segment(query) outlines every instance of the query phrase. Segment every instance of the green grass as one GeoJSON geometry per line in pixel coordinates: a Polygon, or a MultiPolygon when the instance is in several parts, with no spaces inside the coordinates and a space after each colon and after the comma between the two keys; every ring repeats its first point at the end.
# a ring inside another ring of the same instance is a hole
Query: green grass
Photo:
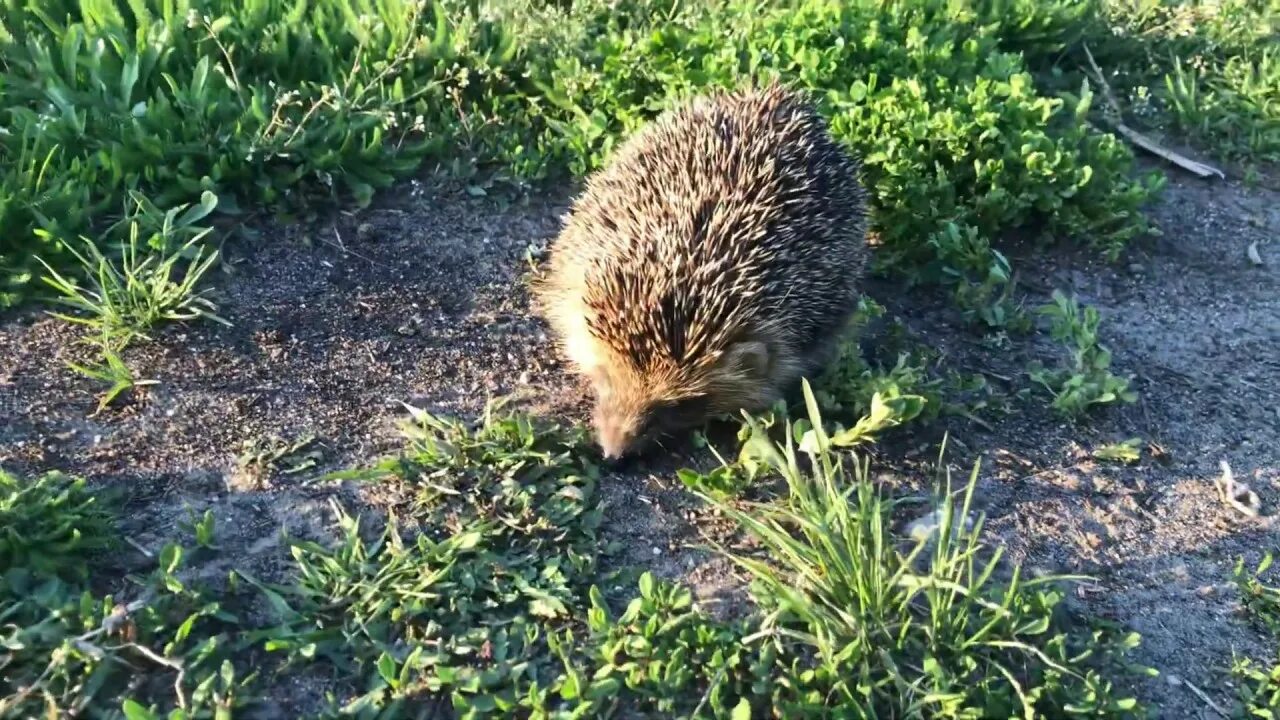
{"type": "Polygon", "coordinates": [[[162,697],[170,707],[185,709],[188,714],[174,717],[212,717],[215,708],[231,706],[238,686],[247,680],[228,659],[230,637],[223,631],[237,621],[218,603],[180,580],[186,553],[177,544],[164,547],[156,569],[144,577],[131,577],[118,588],[128,600],[95,592],[90,570],[103,564],[105,551],[119,547],[111,510],[81,482],[55,473],[28,480],[0,472],[0,515],[5,527],[0,545],[0,649],[0,686],[6,689],[0,700],[0,718],[48,717],[88,711],[94,717],[118,715],[134,694],[147,693],[162,697]]]}
{"type": "Polygon", "coordinates": [[[60,267],[74,238],[84,234],[106,243],[122,231],[112,221],[127,192],[138,192],[164,210],[216,192],[223,226],[264,211],[304,212],[318,200],[367,202],[374,192],[430,160],[481,189],[586,173],[602,164],[619,139],[669,104],[708,86],[738,84],[746,77],[780,75],[814,91],[837,136],[864,157],[887,262],[918,280],[974,284],[980,289],[961,295],[986,322],[1004,322],[986,307],[1003,299],[1004,269],[989,245],[1010,227],[1036,221],[1048,236],[1083,238],[1111,256],[1148,227],[1139,210],[1158,182],[1130,177],[1131,153],[1111,135],[1093,132],[1083,121],[1088,99],[1059,97],[1039,88],[1028,62],[1079,37],[1099,11],[1093,3],[958,5],[941,2],[839,3],[829,0],[799,0],[761,5],[740,0],[680,5],[667,0],[463,3],[459,0],[356,2],[106,0],[31,4],[8,0],[0,37],[1,157],[0,223],[11,230],[0,243],[7,302],[29,294],[35,254],[60,267]]]}
{"type": "Polygon", "coordinates": [[[1280,29],[1280,5],[1273,0],[1242,0],[1169,2],[1161,0],[1115,0],[1103,3],[1097,39],[1090,39],[1090,47],[1111,84],[1127,120],[1141,127],[1162,131],[1205,152],[1248,165],[1273,165],[1280,160],[1280,29]]]}
{"type": "MultiPolygon", "coordinates": [[[[1234,663],[1231,673],[1238,686],[1236,709],[1238,716],[1275,719],[1280,712],[1280,660],[1260,664],[1242,657],[1234,663]]],[[[1234,579],[1247,616],[1265,629],[1273,641],[1280,636],[1280,587],[1269,583],[1263,578],[1273,564],[1273,552],[1267,552],[1253,570],[1247,570],[1242,559],[1238,561],[1234,571],[1234,579]]]]}
{"type": "Polygon", "coordinates": [[[870,484],[867,463],[841,448],[866,443],[866,433],[825,428],[813,393],[807,393],[808,420],[782,423],[789,438],[776,445],[757,421],[751,422],[760,475],[781,481],[782,495],[750,503],[703,496],[754,540],[751,551],[720,549],[754,578],[741,620],[719,621],[695,606],[689,590],[630,568],[612,568],[613,549],[600,529],[604,510],[582,432],[494,412],[472,426],[415,412],[401,454],[336,477],[377,485],[388,515],[355,517],[335,501],[336,543],[289,539],[290,568],[273,582],[237,570],[215,591],[187,581],[184,565],[217,550],[214,516],[192,517],[195,550],[166,545],[154,573],[118,585],[119,600],[103,594],[84,572],[114,533],[110,518],[82,485],[56,475],[29,481],[6,476],[0,506],[23,514],[8,537],[22,536],[0,594],[7,660],[0,672],[17,693],[4,701],[3,718],[83,708],[93,716],[230,718],[250,709],[262,692],[288,692],[293,674],[335,678],[323,717],[399,718],[447,707],[459,718],[510,717],[884,717],[1063,716],[1126,717],[1140,709],[1108,679],[1123,676],[1122,656],[1137,640],[1083,625],[1060,607],[1070,578],[1027,578],[979,540],[981,523],[965,523],[973,480],[956,496],[944,479],[937,488],[942,521],[934,534],[914,542],[893,530],[908,499],[887,497],[870,484]]]}
{"type": "MultiPolygon", "coordinates": [[[[580,177],[604,164],[620,141],[663,109],[709,87],[741,85],[747,78],[779,76],[811,91],[837,138],[863,158],[873,205],[878,267],[912,283],[944,283],[964,316],[988,332],[1020,332],[1031,328],[999,242],[1014,229],[1033,230],[1041,239],[1083,241],[1111,260],[1134,238],[1153,231],[1142,210],[1164,182],[1160,175],[1136,176],[1131,149],[1105,129],[1110,95],[1150,99],[1154,121],[1253,163],[1275,158],[1280,73],[1276,72],[1275,0],[1235,0],[1218,4],[1139,0],[974,3],[790,0],[780,3],[577,0],[573,2],[426,0],[252,0],[63,0],[36,4],[5,0],[0,38],[0,226],[0,307],[51,289],[79,309],[81,321],[146,329],[156,318],[215,317],[199,288],[215,256],[191,257],[196,245],[229,233],[253,243],[256,220],[267,213],[293,218],[336,204],[366,204],[376,191],[426,165],[465,183],[473,193],[525,191],[532,185],[580,177]],[[144,207],[151,223],[161,216],[195,231],[195,212],[218,232],[137,252],[133,221],[144,207]],[[1114,93],[1102,91],[1085,64],[1086,50],[1106,68],[1114,93]]],[[[1073,417],[1100,398],[1127,396],[1124,389],[1100,375],[1096,389],[1067,387],[1084,376],[1052,379],[1055,406],[1073,417]]],[[[104,348],[105,402],[131,387],[128,374],[110,363],[115,348],[104,348]]]]}
{"type": "Polygon", "coordinates": [[[110,339],[113,345],[121,348],[136,336],[146,337],[146,333],[159,323],[207,318],[230,324],[216,315],[216,306],[196,287],[217,259],[216,251],[205,256],[206,247],[199,245],[210,229],[196,227],[196,223],[213,211],[217,201],[213,193],[205,192],[198,207],[180,206],[169,210],[154,233],[144,241],[141,235],[142,224],[148,219],[144,200],[136,199],[137,208],[130,220],[127,241],[121,244],[119,264],[113,262],[91,240],[83,239],[85,250],[83,255],[72,248],[66,249],[75,259],[88,287],[83,287],[77,279],[64,276],[38,258],[49,273],[43,278],[57,293],[59,303],[72,309],[76,314],[54,313],[66,321],[86,325],[110,339]]]}
{"type": "MultiPolygon", "coordinates": [[[[91,366],[68,362],[70,369],[108,386],[99,401],[98,413],[128,391],[157,381],[137,379],[121,355],[135,339],[150,340],[149,334],[158,324],[207,318],[229,327],[230,323],[217,315],[217,308],[199,284],[217,260],[217,250],[207,253],[203,241],[212,229],[197,225],[216,208],[217,197],[205,190],[198,205],[181,205],[163,212],[135,193],[120,225],[127,225],[127,237],[110,257],[92,240],[82,237],[83,253],[67,247],[78,272],[61,273],[42,258],[35,258],[47,271],[42,280],[57,293],[53,302],[68,308],[70,312],[50,312],[54,316],[90,330],[84,340],[100,359],[91,366]]],[[[37,235],[44,236],[47,231],[37,230],[37,235]]]]}
{"type": "Polygon", "coordinates": [[[809,420],[798,422],[783,445],[770,445],[762,454],[773,471],[785,480],[789,496],[782,502],[720,507],[757,539],[763,552],[755,558],[729,554],[756,579],[751,593],[761,614],[752,636],[771,638],[783,658],[807,658],[811,664],[793,704],[784,704],[783,717],[817,717],[832,708],[890,717],[962,717],[977,711],[989,716],[1051,717],[1062,712],[1121,716],[1136,708],[1136,702],[1115,692],[1110,683],[1088,667],[1105,648],[1098,635],[1062,632],[1054,609],[1062,599],[1061,578],[1022,579],[1017,567],[1009,574],[999,572],[1001,553],[980,543],[981,522],[967,523],[977,467],[957,498],[947,477],[937,485],[940,520],[934,533],[914,544],[894,537],[890,528],[903,502],[885,497],[869,481],[869,464],[837,450],[863,441],[855,433],[826,430],[814,395],[805,388],[809,420]]]}
{"type": "Polygon", "coordinates": [[[1141,459],[1143,440],[1136,437],[1119,442],[1103,445],[1094,449],[1092,453],[1093,457],[1104,461],[1120,463],[1128,465],[1137,462],[1141,459]]]}
{"type": "MultiPolygon", "coordinates": [[[[119,354],[162,322],[218,317],[202,286],[217,261],[211,245],[229,234],[255,243],[254,225],[268,213],[289,221],[341,204],[367,204],[376,191],[427,165],[478,194],[520,192],[599,169],[622,139],[663,109],[703,89],[777,75],[811,91],[836,136],[864,159],[881,269],[914,284],[944,283],[967,320],[998,337],[1031,329],[999,242],[1014,229],[1081,243],[1112,261],[1150,228],[1141,208],[1161,189],[1160,175],[1135,176],[1132,151],[1107,130],[1106,94],[1084,63],[1086,44],[1129,121],[1255,166],[1280,158],[1276,0],[1211,3],[1111,0],[1042,2],[654,0],[497,1],[341,0],[0,0],[0,301],[2,309],[51,291],[92,333],[103,363],[78,369],[109,384],[103,406],[139,383],[119,354]]],[[[678,479],[740,528],[754,550],[720,548],[753,579],[740,620],[720,621],[696,606],[688,589],[615,564],[584,431],[491,412],[473,426],[415,412],[400,455],[332,478],[376,485],[387,513],[356,514],[335,502],[333,542],[290,538],[282,576],[258,578],[240,569],[208,588],[193,583],[189,569],[220,549],[215,515],[196,516],[146,575],[121,579],[92,573],[118,539],[111,504],[71,478],[0,475],[0,679],[0,717],[230,718],[302,674],[333,680],[325,717],[387,718],[447,711],[458,717],[1121,717],[1142,710],[1121,688],[1134,638],[1071,615],[1062,603],[1070,578],[1027,578],[981,541],[981,521],[967,522],[974,477],[957,493],[942,476],[933,497],[938,527],[918,543],[898,532],[913,498],[891,498],[871,485],[867,463],[852,453],[896,425],[972,408],[954,401],[972,382],[944,376],[929,353],[906,347],[889,363],[864,361],[851,343],[793,424],[783,408],[745,423],[739,455],[711,473],[681,472],[678,479]]],[[[1057,409],[1070,416],[1133,397],[1098,338],[1098,314],[1059,294],[1044,312],[1069,356],[1060,367],[1033,371],[1057,409]]],[[[275,439],[245,448],[244,470],[264,478],[318,462],[306,445],[275,439]]],[[[1240,665],[1244,706],[1260,715],[1277,697],[1276,671],[1240,665]]],[[[1250,609],[1272,618],[1275,590],[1254,575],[1240,580],[1250,609]]],[[[1134,449],[1123,443],[1098,452],[1127,463],[1134,449]]]]}

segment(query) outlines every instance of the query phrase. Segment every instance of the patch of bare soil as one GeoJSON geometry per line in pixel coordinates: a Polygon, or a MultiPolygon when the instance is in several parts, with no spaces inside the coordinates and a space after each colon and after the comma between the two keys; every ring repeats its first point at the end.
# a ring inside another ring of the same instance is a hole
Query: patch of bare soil
{"type": "MultiPolygon", "coordinates": [[[[569,196],[565,192],[515,208],[463,196],[423,196],[407,187],[364,212],[285,232],[240,257],[218,284],[220,308],[234,328],[205,324],[166,329],[126,354],[140,377],[160,381],[92,418],[98,387],[66,369],[65,362],[86,358],[73,329],[37,314],[9,319],[0,329],[0,465],[14,472],[64,470],[127,493],[129,539],[152,552],[182,533],[190,512],[215,511],[221,552],[196,570],[215,582],[234,565],[271,578],[285,567],[279,532],[324,538],[334,525],[325,500],[337,492],[353,510],[378,511],[357,489],[307,483],[324,471],[367,463],[399,444],[392,424],[406,402],[440,413],[473,416],[490,396],[511,395],[532,412],[585,422],[589,399],[582,384],[565,374],[540,321],[530,315],[525,285],[526,249],[552,239],[569,196]],[[313,435],[313,464],[293,474],[244,462],[244,456],[313,435]]],[[[1022,394],[1029,359],[1057,362],[1063,352],[1044,337],[1002,350],[967,328],[940,293],[903,291],[897,281],[873,281],[868,292],[908,326],[915,340],[946,352],[948,368],[982,373],[1009,397],[1009,412],[980,425],[963,420],[904,430],[876,451],[878,467],[917,487],[927,481],[942,429],[952,432],[948,459],[962,480],[975,460],[982,460],[978,496],[992,539],[1035,570],[1091,573],[1098,581],[1074,600],[1086,611],[1126,624],[1144,635],[1140,660],[1163,671],[1140,691],[1168,718],[1208,713],[1186,682],[1225,702],[1231,654],[1260,655],[1263,639],[1237,614],[1230,571],[1238,555],[1252,560],[1277,541],[1270,521],[1242,517],[1219,500],[1212,482],[1223,459],[1259,494],[1269,515],[1280,499],[1280,237],[1280,194],[1172,177],[1166,199],[1154,211],[1166,236],[1136,247],[1118,267],[1099,265],[1087,251],[1014,251],[1030,303],[1046,302],[1053,287],[1075,292],[1102,312],[1104,340],[1114,352],[1116,373],[1133,375],[1143,399],[1134,406],[1105,410],[1078,428],[1055,419],[1042,396],[1022,394]],[[1089,453],[1100,445],[1131,437],[1160,448],[1132,466],[1100,464],[1089,453]],[[1256,240],[1265,265],[1251,266],[1245,248],[1256,240]]],[[[729,596],[738,582],[724,561],[688,547],[700,541],[690,517],[696,504],[673,479],[676,467],[712,461],[684,443],[668,457],[640,461],[605,478],[613,533],[625,541],[624,559],[691,582],[708,603],[729,596]]],[[[141,552],[120,562],[124,571],[150,565],[141,552]]],[[[302,683],[298,692],[318,698],[315,686],[302,683]]]]}

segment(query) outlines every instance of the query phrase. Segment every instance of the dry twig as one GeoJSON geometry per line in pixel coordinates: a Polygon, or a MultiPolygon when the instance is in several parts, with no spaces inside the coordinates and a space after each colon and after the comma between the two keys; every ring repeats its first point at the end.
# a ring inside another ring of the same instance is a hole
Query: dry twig
{"type": "Polygon", "coordinates": [[[1093,57],[1087,45],[1083,45],[1083,49],[1091,67],[1093,76],[1100,86],[1108,106],[1108,121],[1116,131],[1135,145],[1176,165],[1203,178],[1215,176],[1225,180],[1225,175],[1221,170],[1194,160],[1162,146],[1124,123],[1121,108],[1103,74],[1093,57]]]}

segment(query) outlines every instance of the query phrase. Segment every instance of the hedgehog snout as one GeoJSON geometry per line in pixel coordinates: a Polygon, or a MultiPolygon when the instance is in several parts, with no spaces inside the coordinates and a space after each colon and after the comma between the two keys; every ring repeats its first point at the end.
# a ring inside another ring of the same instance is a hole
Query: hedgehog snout
{"type": "Polygon", "coordinates": [[[637,433],[636,423],[630,418],[613,410],[603,403],[597,407],[594,420],[597,442],[605,459],[610,461],[621,459],[634,448],[637,433]]]}

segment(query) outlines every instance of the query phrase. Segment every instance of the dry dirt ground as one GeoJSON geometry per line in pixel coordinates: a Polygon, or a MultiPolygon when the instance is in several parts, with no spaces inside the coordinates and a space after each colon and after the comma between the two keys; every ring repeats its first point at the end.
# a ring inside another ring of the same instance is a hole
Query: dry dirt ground
{"type": "MultiPolygon", "coordinates": [[[[269,574],[284,567],[280,533],[325,536],[334,523],[325,498],[340,492],[354,508],[375,511],[354,489],[307,483],[320,472],[365,463],[399,446],[393,425],[405,401],[440,413],[474,416],[489,396],[514,393],[527,410],[581,421],[589,406],[583,387],[565,374],[539,321],[527,310],[527,249],[552,239],[570,194],[563,190],[514,207],[457,193],[426,194],[414,182],[364,211],[270,234],[253,251],[229,250],[233,272],[216,279],[217,299],[232,329],[208,323],[167,329],[126,355],[140,377],[159,382],[92,418],[99,387],[66,369],[65,362],[86,359],[75,329],[33,312],[0,325],[0,466],[25,474],[60,468],[127,493],[127,532],[135,546],[156,551],[166,539],[186,538],[188,513],[214,509],[222,553],[199,568],[209,578],[223,577],[232,566],[269,574]],[[314,434],[317,465],[292,475],[256,472],[238,462],[246,451],[314,434]]],[[[876,450],[875,467],[914,485],[925,482],[943,430],[951,431],[948,459],[962,480],[976,459],[982,461],[977,497],[992,539],[1034,570],[1089,573],[1097,579],[1071,600],[1087,611],[1125,624],[1143,635],[1139,660],[1162,671],[1139,690],[1166,718],[1212,717],[1188,683],[1229,705],[1232,653],[1260,656],[1271,649],[1239,614],[1230,573],[1238,556],[1253,560],[1278,541],[1270,516],[1280,503],[1280,193],[1200,181],[1171,173],[1165,199],[1152,210],[1165,236],[1138,243],[1117,266],[1103,266],[1087,251],[1010,249],[1030,305],[1046,302],[1053,287],[1071,291],[1099,309],[1117,373],[1133,375],[1140,403],[1099,413],[1081,428],[1055,420],[1041,395],[1024,393],[1028,360],[1056,361],[1061,353],[1046,336],[1000,348],[965,326],[941,292],[903,289],[899,281],[875,280],[868,291],[908,328],[911,340],[944,352],[943,368],[984,373],[1008,406],[981,424],[960,418],[902,429],[876,450]],[[1261,496],[1264,518],[1246,518],[1219,501],[1213,482],[1222,459],[1261,496]],[[1144,439],[1143,459],[1133,467],[1098,463],[1089,454],[1099,445],[1132,437],[1144,439]],[[1264,266],[1251,266],[1245,248],[1256,240],[1264,266]]],[[[710,458],[685,446],[675,457],[638,463],[606,479],[613,533],[626,542],[627,558],[689,582],[710,602],[738,583],[724,564],[686,547],[699,539],[688,518],[693,503],[674,478],[674,468],[710,458]]],[[[120,560],[122,572],[151,566],[140,551],[120,560]]]]}

